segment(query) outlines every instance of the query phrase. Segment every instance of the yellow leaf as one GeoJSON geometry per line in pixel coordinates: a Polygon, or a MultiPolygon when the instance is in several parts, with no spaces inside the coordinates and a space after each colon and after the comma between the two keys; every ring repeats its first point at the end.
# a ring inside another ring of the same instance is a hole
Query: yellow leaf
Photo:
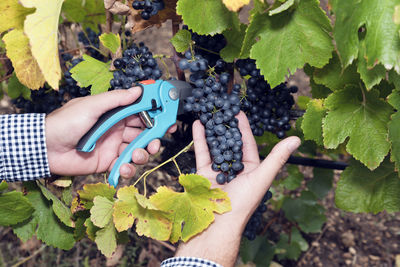
{"type": "Polygon", "coordinates": [[[17,77],[20,82],[29,88],[34,89],[38,89],[43,86],[45,80],[36,61],[33,57],[29,46],[29,42],[28,38],[24,35],[23,30],[15,29],[3,36],[3,40],[6,46],[7,57],[11,60],[17,77]]]}
{"type": "Polygon", "coordinates": [[[1,33],[8,30],[12,28],[22,29],[23,28],[23,24],[26,16],[34,11],[34,9],[32,9],[26,8],[19,4],[17,0],[1,0],[0,3],[0,33],[1,33]]]}
{"type": "Polygon", "coordinates": [[[57,35],[59,18],[63,1],[64,0],[19,0],[26,7],[36,8],[36,12],[26,17],[24,25],[24,31],[28,38],[34,58],[36,59],[45,79],[52,88],[58,89],[58,84],[61,77],[61,70],[58,53],[58,39],[57,35]]]}
{"type": "Polygon", "coordinates": [[[244,6],[249,4],[250,0],[223,0],[223,2],[228,9],[235,12],[237,11],[244,6]]]}

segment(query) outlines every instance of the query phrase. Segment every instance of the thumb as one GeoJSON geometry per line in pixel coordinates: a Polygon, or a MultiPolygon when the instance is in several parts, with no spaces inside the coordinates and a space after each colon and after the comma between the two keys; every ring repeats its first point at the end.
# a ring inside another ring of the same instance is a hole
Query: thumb
{"type": "Polygon", "coordinates": [[[288,159],[291,154],[299,147],[301,142],[299,138],[295,136],[291,136],[281,141],[276,145],[274,147],[267,157],[258,167],[255,171],[253,180],[255,184],[259,187],[265,188],[269,188],[273,181],[276,176],[288,159]]]}
{"type": "Polygon", "coordinates": [[[100,115],[114,108],[130,104],[137,100],[142,94],[142,87],[134,87],[127,90],[119,89],[92,96],[86,105],[87,109],[94,111],[100,115]]]}

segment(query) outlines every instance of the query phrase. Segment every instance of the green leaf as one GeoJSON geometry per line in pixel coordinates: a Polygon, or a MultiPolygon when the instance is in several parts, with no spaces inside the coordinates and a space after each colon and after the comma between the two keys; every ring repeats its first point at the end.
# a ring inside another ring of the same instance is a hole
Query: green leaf
{"type": "Polygon", "coordinates": [[[20,4],[18,0],[2,0],[0,3],[0,34],[12,28],[23,29],[25,17],[30,14],[34,12],[35,8],[26,8],[20,4]]]}
{"type": "Polygon", "coordinates": [[[93,205],[93,199],[97,196],[102,196],[107,198],[108,200],[113,201],[114,196],[116,192],[115,188],[107,184],[102,183],[98,183],[96,184],[86,184],[83,186],[83,190],[79,190],[77,191],[78,197],[74,199],[71,209],[73,211],[78,207],[76,206],[81,205],[86,209],[91,209],[93,205]]]}
{"type": "Polygon", "coordinates": [[[342,89],[347,85],[351,84],[358,85],[360,81],[360,76],[357,72],[356,64],[352,64],[345,69],[342,68],[338,55],[335,53],[333,53],[333,57],[330,59],[329,64],[325,65],[322,69],[315,69],[313,75],[314,83],[321,84],[327,87],[331,90],[334,91],[342,89]]]}
{"type": "Polygon", "coordinates": [[[322,128],[322,123],[323,119],[326,115],[326,109],[323,105],[324,101],[323,99],[313,99],[308,103],[306,112],[303,117],[303,120],[301,125],[304,135],[305,140],[311,140],[315,141],[319,145],[323,145],[322,128]]]}
{"type": "Polygon", "coordinates": [[[367,67],[372,68],[379,62],[388,69],[395,68],[397,72],[400,72],[399,35],[399,26],[395,24],[393,20],[394,8],[398,1],[385,0],[383,1],[367,0],[359,1],[336,0],[332,7],[336,17],[334,32],[334,36],[341,59],[342,63],[345,67],[349,65],[358,57],[364,57],[367,61],[367,67]],[[365,27],[365,36],[363,39],[366,45],[365,53],[359,55],[359,31],[360,27],[365,27]]]}
{"type": "Polygon", "coordinates": [[[294,73],[298,68],[302,68],[307,63],[316,67],[322,67],[328,63],[334,48],[329,34],[331,27],[329,20],[323,10],[320,8],[318,0],[302,0],[293,12],[287,11],[270,17],[266,14],[264,14],[265,25],[259,35],[260,41],[254,44],[250,53],[251,58],[255,59],[257,66],[271,85],[271,87],[275,87],[285,80],[285,76],[290,73],[294,73]]]}
{"type": "Polygon", "coordinates": [[[112,221],[113,207],[114,202],[104,197],[100,196],[96,196],[93,200],[94,205],[93,206],[90,210],[91,215],[90,218],[94,225],[98,227],[103,228],[111,221],[112,221]]]}
{"type": "Polygon", "coordinates": [[[14,72],[13,74],[8,81],[8,87],[7,92],[8,96],[12,99],[15,99],[22,95],[25,99],[29,100],[30,99],[31,91],[29,88],[24,85],[20,83],[14,72]]]}
{"type": "Polygon", "coordinates": [[[349,166],[343,172],[337,186],[335,197],[335,204],[341,209],[348,211],[357,213],[362,212],[368,212],[377,213],[383,211],[392,212],[396,212],[400,211],[400,180],[398,174],[394,170],[394,164],[390,162],[387,157],[378,169],[371,171],[358,162],[353,160],[349,166]]]}
{"type": "Polygon", "coordinates": [[[259,154],[266,157],[271,151],[272,149],[280,140],[276,135],[270,132],[265,131],[262,137],[255,136],[256,143],[259,145],[260,149],[259,154]]]}
{"type": "Polygon", "coordinates": [[[326,148],[336,148],[348,138],[346,149],[348,152],[372,170],[377,168],[389,151],[390,145],[387,139],[387,134],[388,130],[387,125],[393,110],[389,104],[379,99],[379,92],[376,90],[367,91],[359,87],[354,86],[350,86],[342,90],[335,92],[325,100],[325,107],[329,110],[327,115],[323,121],[323,128],[324,144],[326,148]]]}
{"type": "Polygon", "coordinates": [[[294,5],[295,1],[293,0],[288,0],[281,5],[280,6],[269,11],[269,15],[272,16],[276,14],[278,14],[282,12],[287,10],[294,5]]]}
{"type": "Polygon", "coordinates": [[[76,219],[74,233],[74,238],[77,242],[78,241],[84,238],[86,233],[86,228],[84,224],[87,218],[82,217],[79,217],[76,219]]]}
{"type": "Polygon", "coordinates": [[[121,42],[119,34],[109,33],[104,33],[99,36],[99,39],[101,43],[102,43],[104,47],[108,48],[112,53],[116,53],[118,49],[121,45],[121,42]]]}
{"type": "Polygon", "coordinates": [[[400,75],[393,70],[389,71],[388,79],[390,83],[393,83],[396,89],[399,90],[400,90],[400,75]]]}
{"type": "Polygon", "coordinates": [[[322,227],[326,220],[324,213],[323,207],[318,204],[314,194],[308,191],[303,191],[300,197],[296,198],[297,199],[287,198],[285,199],[282,206],[282,210],[285,212],[285,216],[292,222],[297,222],[302,231],[309,233],[315,233],[320,231],[322,227]]]}
{"type": "Polygon", "coordinates": [[[267,28],[269,24],[269,23],[266,19],[267,15],[265,14],[255,13],[251,18],[251,19],[250,23],[246,29],[245,35],[243,41],[241,50],[239,58],[247,58],[250,56],[250,52],[251,48],[256,42],[258,37],[263,31],[268,30],[267,28]]]}
{"type": "Polygon", "coordinates": [[[71,218],[72,214],[69,208],[62,203],[63,202],[45,187],[39,183],[38,184],[38,185],[42,193],[46,198],[48,200],[52,202],[52,208],[55,214],[61,222],[70,227],[74,227],[74,223],[71,218]]]}
{"type": "Polygon", "coordinates": [[[222,33],[223,31],[236,25],[238,25],[239,21],[236,13],[229,11],[222,2],[221,0],[204,0],[200,1],[184,0],[178,0],[176,9],[178,14],[181,15],[184,22],[191,29],[195,32],[202,35],[208,35],[206,34],[214,35],[218,33],[222,33]]]}
{"type": "Polygon", "coordinates": [[[232,62],[237,58],[239,57],[241,51],[242,45],[242,43],[244,39],[245,33],[247,26],[244,24],[240,24],[239,28],[234,27],[234,28],[227,30],[224,31],[223,34],[226,38],[227,44],[220,52],[221,57],[227,62],[232,62]]]}
{"type": "Polygon", "coordinates": [[[189,49],[190,45],[192,42],[191,37],[192,37],[190,32],[187,30],[180,30],[170,39],[171,43],[174,47],[177,52],[182,53],[189,49]]]}
{"type": "Polygon", "coordinates": [[[307,109],[307,105],[311,100],[312,99],[308,96],[306,96],[300,95],[299,97],[298,95],[297,101],[297,105],[300,109],[305,110],[307,109]]]}
{"type": "MultiPolygon", "coordinates": [[[[20,192],[12,191],[13,192],[1,193],[0,196],[0,226],[7,226],[19,223],[30,218],[34,210],[34,209],[28,199],[20,192]]],[[[4,187],[4,183],[0,184],[4,187]]]]}
{"type": "Polygon", "coordinates": [[[294,190],[300,187],[301,183],[304,179],[304,175],[299,171],[298,166],[294,165],[289,165],[287,168],[288,176],[282,181],[282,185],[287,189],[290,190],[294,190]]]}
{"type": "Polygon", "coordinates": [[[397,90],[393,90],[391,94],[389,95],[387,99],[388,103],[392,105],[395,109],[400,109],[400,91],[396,89],[397,90]]]}
{"type": "Polygon", "coordinates": [[[378,64],[373,67],[368,67],[366,58],[364,58],[364,56],[366,52],[365,41],[364,41],[360,43],[360,55],[358,58],[358,66],[357,70],[361,77],[367,89],[371,89],[374,86],[378,84],[385,78],[386,74],[386,70],[384,66],[380,64],[378,64]]]}
{"type": "Polygon", "coordinates": [[[105,15],[104,0],[84,0],[86,1],[78,0],[65,0],[62,7],[62,11],[68,21],[79,23],[83,26],[83,28],[89,27],[93,30],[97,32],[98,30],[98,24],[103,24],[106,19],[105,15]]]}
{"type": "Polygon", "coordinates": [[[313,179],[307,183],[307,186],[310,191],[314,193],[317,197],[321,199],[325,197],[327,193],[331,190],[332,186],[333,178],[333,170],[318,168],[314,168],[313,171],[313,179]]]}
{"type": "Polygon", "coordinates": [[[289,259],[296,260],[298,259],[302,251],[307,251],[308,249],[308,244],[306,240],[302,237],[299,231],[295,228],[291,228],[291,234],[289,239],[289,235],[285,234],[284,233],[280,235],[280,239],[276,246],[276,250],[277,256],[279,260],[285,259],[289,259]]]}
{"type": "Polygon", "coordinates": [[[392,114],[391,120],[388,124],[389,134],[389,140],[391,144],[391,152],[390,157],[391,155],[391,159],[395,164],[396,170],[399,170],[400,166],[400,113],[397,111],[393,116],[392,114]]]}
{"type": "Polygon", "coordinates": [[[5,190],[8,189],[8,185],[6,181],[4,180],[2,180],[0,184],[0,192],[5,190]]]}
{"type": "Polygon", "coordinates": [[[270,263],[274,256],[275,252],[275,248],[268,240],[268,239],[262,236],[257,236],[255,240],[251,241],[250,242],[247,238],[243,238],[241,243],[240,250],[240,255],[244,263],[253,262],[258,267],[269,267],[270,263]]]}
{"type": "Polygon", "coordinates": [[[128,187],[125,187],[118,190],[117,195],[118,200],[115,202],[113,215],[115,227],[119,232],[124,231],[132,227],[135,220],[136,220],[136,232],[140,235],[144,235],[159,240],[168,240],[171,234],[172,222],[167,218],[168,214],[166,212],[158,210],[148,199],[138,193],[138,191],[133,185],[128,187]]]}
{"type": "Polygon", "coordinates": [[[35,232],[38,239],[42,241],[48,245],[67,250],[71,249],[75,243],[73,235],[73,228],[66,227],[66,225],[59,221],[52,208],[50,202],[43,196],[41,191],[35,182],[29,182],[24,184],[26,188],[27,192],[26,196],[34,208],[35,210],[32,215],[31,219],[17,225],[12,226],[15,234],[24,241],[30,238],[35,232]]]}
{"type": "Polygon", "coordinates": [[[81,87],[87,87],[91,86],[91,94],[93,95],[105,92],[109,89],[110,85],[110,81],[113,77],[113,72],[109,71],[110,63],[105,63],[95,59],[89,56],[84,54],[83,57],[84,61],[81,62],[71,69],[72,77],[78,82],[81,87]]]}
{"type": "Polygon", "coordinates": [[[175,192],[165,186],[157,188],[157,193],[150,197],[150,201],[159,209],[169,213],[169,219],[173,222],[172,231],[170,239],[171,242],[177,242],[180,238],[185,242],[195,235],[201,232],[209,226],[214,220],[214,212],[221,214],[231,210],[230,200],[227,194],[218,188],[210,189],[211,184],[209,180],[201,176],[193,174],[179,176],[179,182],[185,189],[184,193],[175,192]]]}
{"type": "Polygon", "coordinates": [[[117,232],[111,220],[110,223],[106,225],[103,229],[101,229],[96,232],[95,243],[97,244],[98,248],[102,253],[104,255],[107,257],[111,257],[115,251],[117,247],[117,232]]]}

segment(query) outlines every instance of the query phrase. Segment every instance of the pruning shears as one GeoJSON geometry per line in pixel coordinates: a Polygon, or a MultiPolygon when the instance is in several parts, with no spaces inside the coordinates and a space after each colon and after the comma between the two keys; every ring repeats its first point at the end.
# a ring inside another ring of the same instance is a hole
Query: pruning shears
{"type": "Polygon", "coordinates": [[[119,157],[113,167],[108,179],[109,184],[116,187],[120,176],[119,169],[123,164],[132,162],[132,154],[135,149],[140,148],[144,148],[153,140],[163,137],[166,132],[176,121],[177,115],[183,114],[183,100],[191,95],[192,87],[189,83],[175,80],[166,81],[160,80],[148,80],[139,82],[138,86],[142,86],[142,95],[132,104],[113,109],[103,114],[96,123],[81,139],[78,143],[76,149],[83,152],[91,152],[95,147],[96,141],[114,125],[125,118],[135,114],[139,115],[146,127],[147,128],[128,145],[119,157]]]}

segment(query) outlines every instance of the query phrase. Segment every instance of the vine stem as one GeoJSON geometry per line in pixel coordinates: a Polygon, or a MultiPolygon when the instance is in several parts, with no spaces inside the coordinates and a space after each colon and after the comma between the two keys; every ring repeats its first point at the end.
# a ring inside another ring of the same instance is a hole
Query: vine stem
{"type": "Polygon", "coordinates": [[[171,161],[175,163],[177,167],[180,174],[181,174],[179,167],[178,167],[176,162],[175,159],[183,153],[187,152],[192,146],[194,142],[193,143],[193,139],[191,142],[175,155],[170,158],[157,166],[145,172],[137,179],[133,185],[134,186],[136,186],[138,182],[144,179],[144,195],[146,196],[147,191],[146,188],[146,178],[153,172],[157,170],[168,163],[172,162],[171,161]]]}
{"type": "Polygon", "coordinates": [[[44,245],[42,247],[37,250],[32,254],[29,256],[25,258],[13,265],[10,267],[17,267],[23,264],[33,258],[38,254],[42,252],[42,251],[48,246],[44,245]]]}
{"type": "Polygon", "coordinates": [[[6,75],[6,76],[1,78],[0,81],[1,82],[2,82],[9,79],[12,75],[14,73],[10,73],[12,74],[6,75]]]}

